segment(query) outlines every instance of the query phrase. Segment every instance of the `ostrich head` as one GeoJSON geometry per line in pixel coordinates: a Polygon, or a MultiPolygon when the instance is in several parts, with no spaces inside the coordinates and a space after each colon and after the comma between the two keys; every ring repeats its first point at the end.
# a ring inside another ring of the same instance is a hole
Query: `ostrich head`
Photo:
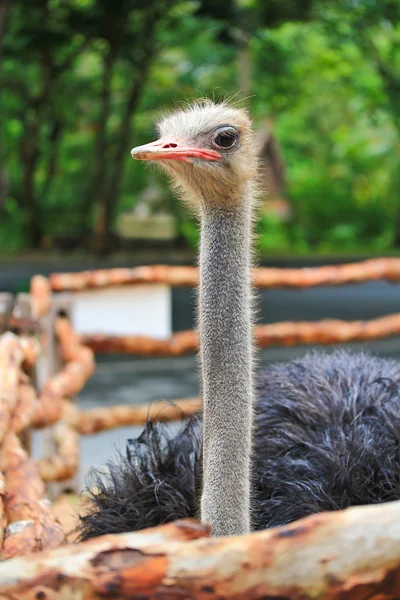
{"type": "Polygon", "coordinates": [[[254,191],[252,187],[257,167],[257,148],[249,117],[245,110],[235,108],[226,103],[217,104],[210,101],[202,101],[194,103],[183,109],[174,112],[162,118],[158,125],[159,139],[149,144],[135,148],[131,152],[133,159],[153,161],[161,165],[182,197],[192,205],[213,204],[221,207],[242,202],[254,191]]]}

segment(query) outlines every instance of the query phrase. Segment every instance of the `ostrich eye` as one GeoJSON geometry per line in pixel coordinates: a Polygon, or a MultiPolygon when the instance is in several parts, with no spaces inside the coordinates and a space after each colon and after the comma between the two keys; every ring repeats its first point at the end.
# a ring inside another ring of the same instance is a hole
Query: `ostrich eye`
{"type": "Polygon", "coordinates": [[[236,144],[238,137],[237,131],[231,127],[225,127],[218,130],[217,131],[214,138],[213,143],[216,147],[221,148],[227,149],[231,148],[236,144]]]}

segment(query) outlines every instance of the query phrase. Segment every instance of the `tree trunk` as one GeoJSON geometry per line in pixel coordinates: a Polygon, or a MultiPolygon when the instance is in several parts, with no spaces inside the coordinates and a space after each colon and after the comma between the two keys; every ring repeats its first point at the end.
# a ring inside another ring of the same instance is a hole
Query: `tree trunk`
{"type": "Polygon", "coordinates": [[[249,43],[254,29],[252,10],[248,5],[247,0],[234,0],[236,28],[235,35],[237,46],[237,81],[239,97],[244,100],[250,97],[252,85],[252,61],[250,47],[249,43]]]}
{"type": "Polygon", "coordinates": [[[112,75],[116,57],[114,49],[110,48],[104,58],[103,65],[103,78],[102,89],[100,97],[100,103],[101,107],[99,119],[97,123],[97,129],[94,148],[94,168],[92,177],[83,206],[81,228],[82,236],[87,231],[90,220],[91,210],[96,201],[101,195],[105,185],[106,185],[108,145],[107,134],[107,124],[110,114],[111,107],[112,81],[112,75]]]}
{"type": "Polygon", "coordinates": [[[394,244],[396,247],[400,247],[400,202],[399,200],[399,205],[397,209],[397,212],[395,220],[395,231],[394,244]]]}
{"type": "Polygon", "coordinates": [[[48,194],[52,184],[57,168],[59,153],[59,148],[62,130],[62,123],[60,119],[55,118],[51,126],[51,130],[48,138],[49,148],[49,156],[47,166],[45,179],[41,193],[41,200],[44,201],[48,194]]]}
{"type": "Polygon", "coordinates": [[[146,54],[146,63],[142,65],[142,69],[134,81],[131,87],[122,123],[122,134],[119,139],[119,142],[115,158],[114,167],[110,182],[100,200],[100,214],[98,219],[96,232],[98,241],[98,251],[101,253],[107,253],[112,249],[111,230],[114,218],[114,211],[119,195],[123,172],[123,167],[125,156],[129,149],[129,141],[131,134],[130,121],[137,108],[145,82],[149,66],[152,58],[150,54],[146,54]]]}
{"type": "MultiPolygon", "coordinates": [[[[22,196],[23,202],[26,208],[26,230],[29,247],[36,248],[40,246],[42,235],[40,208],[35,182],[36,168],[41,155],[40,142],[41,129],[45,121],[46,111],[51,101],[51,91],[54,87],[58,74],[54,64],[54,56],[45,48],[41,57],[40,65],[42,70],[42,83],[40,91],[37,95],[28,99],[24,122],[24,129],[25,133],[21,145],[21,160],[23,167],[22,196]]],[[[46,19],[46,11],[42,17],[46,19]]]]}
{"type": "Polygon", "coordinates": [[[131,63],[136,70],[129,91],[122,124],[122,133],[118,140],[112,172],[109,179],[108,185],[104,187],[104,192],[99,198],[99,215],[95,226],[96,250],[103,254],[111,251],[111,232],[115,210],[118,200],[123,173],[124,158],[129,150],[129,141],[132,137],[132,132],[130,124],[138,105],[145,85],[148,72],[157,50],[155,40],[155,30],[159,20],[166,12],[171,0],[166,1],[161,0],[145,11],[145,20],[141,29],[141,35],[136,41],[136,46],[131,56],[131,63]]]}
{"type": "Polygon", "coordinates": [[[40,245],[41,235],[41,228],[40,217],[35,192],[35,185],[34,178],[37,161],[39,156],[37,147],[38,141],[38,128],[35,124],[33,127],[27,127],[26,134],[22,142],[21,155],[23,165],[22,188],[22,195],[26,213],[26,224],[27,240],[30,247],[36,248],[40,245]]]}
{"type": "MultiPolygon", "coordinates": [[[[0,210],[8,193],[9,183],[8,174],[4,164],[4,151],[1,136],[0,139],[0,210]]],[[[11,7],[11,0],[0,0],[0,68],[3,51],[3,40],[5,35],[10,7],[11,7]]],[[[0,86],[1,84],[1,77],[0,79],[0,86]]]]}
{"type": "Polygon", "coordinates": [[[7,23],[9,12],[11,5],[11,0],[0,0],[0,60],[2,55],[2,45],[4,37],[6,30],[7,23]]]}
{"type": "Polygon", "coordinates": [[[252,77],[252,72],[251,54],[249,44],[249,37],[246,31],[240,31],[241,37],[239,44],[239,48],[237,54],[238,85],[240,97],[244,100],[248,98],[251,93],[252,77]]]}

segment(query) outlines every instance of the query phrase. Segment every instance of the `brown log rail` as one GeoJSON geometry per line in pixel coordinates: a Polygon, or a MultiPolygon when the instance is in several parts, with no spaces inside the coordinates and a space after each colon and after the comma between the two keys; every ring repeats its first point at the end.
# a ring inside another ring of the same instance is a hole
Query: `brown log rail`
{"type": "Polygon", "coordinates": [[[58,421],[62,415],[63,407],[63,400],[76,394],[82,389],[86,382],[94,372],[95,366],[93,352],[88,348],[84,347],[80,344],[67,319],[59,318],[56,323],[56,331],[60,344],[60,352],[61,356],[65,361],[65,365],[61,371],[48,379],[40,392],[38,403],[34,416],[33,425],[37,428],[45,427],[58,421]]]}
{"type": "Polygon", "coordinates": [[[0,554],[2,559],[32,551],[59,545],[64,539],[63,531],[56,522],[44,500],[45,494],[45,487],[41,479],[36,465],[23,448],[16,434],[29,424],[26,414],[18,414],[26,408],[28,414],[33,417],[34,409],[32,396],[27,388],[21,369],[24,358],[24,345],[17,336],[6,332],[0,338],[0,467],[2,475],[0,482],[1,493],[0,518],[1,542],[2,546],[0,554]]]}
{"type": "MultiPolygon", "coordinates": [[[[369,321],[357,321],[351,322],[329,319],[318,322],[283,322],[256,326],[254,333],[256,342],[261,348],[276,345],[292,346],[299,344],[331,344],[355,341],[365,341],[400,334],[400,313],[386,316],[369,321]]],[[[36,306],[47,306],[51,291],[69,291],[73,292],[116,285],[131,285],[143,283],[160,283],[172,286],[196,286],[198,282],[198,271],[196,267],[182,266],[153,265],[133,268],[85,271],[78,273],[64,273],[51,275],[47,284],[41,278],[32,285],[32,293],[37,295],[36,306]]],[[[259,268],[253,270],[253,284],[259,288],[271,288],[288,287],[300,289],[317,286],[356,283],[384,279],[393,282],[400,282],[400,258],[382,258],[347,264],[295,269],[259,268]]],[[[195,331],[176,332],[168,340],[160,340],[144,336],[119,336],[92,334],[82,336],[81,343],[98,353],[110,353],[133,354],[145,356],[178,356],[197,351],[198,345],[198,337],[195,331]]]]}
{"type": "MultiPolygon", "coordinates": [[[[381,258],[340,265],[330,265],[319,267],[289,269],[273,268],[257,268],[253,270],[253,284],[259,288],[275,288],[290,287],[299,289],[318,286],[351,284],[384,279],[394,283],[400,281],[400,258],[381,258]]],[[[76,273],[62,273],[52,274],[49,279],[50,288],[54,291],[80,291],[85,289],[106,287],[120,285],[151,283],[165,284],[172,287],[177,286],[195,287],[198,283],[198,271],[196,267],[184,266],[153,265],[130,268],[122,268],[85,271],[76,273]]],[[[38,295],[43,294],[44,283],[37,283],[38,295]]]]}
{"type": "MultiPolygon", "coordinates": [[[[179,400],[174,402],[130,407],[124,406],[113,406],[84,412],[66,402],[64,398],[75,391],[70,388],[63,390],[63,380],[72,381],[65,372],[56,376],[55,382],[50,381],[50,390],[56,388],[57,403],[47,395],[49,384],[42,392],[42,410],[37,412],[34,421],[34,426],[45,426],[57,421],[63,413],[67,425],[82,434],[89,434],[116,427],[142,424],[148,419],[168,420],[192,415],[198,411],[201,405],[201,399],[179,400]]],[[[93,368],[93,357],[89,349],[96,352],[132,354],[152,356],[157,355],[180,355],[196,351],[198,347],[198,337],[195,331],[176,332],[169,340],[158,340],[142,336],[116,336],[92,335],[76,336],[66,319],[58,319],[56,325],[57,334],[62,341],[63,360],[70,360],[74,357],[80,360],[80,369],[70,365],[67,370],[73,371],[73,380],[80,387],[93,368]],[[81,371],[86,364],[87,370],[81,371]]],[[[146,283],[160,283],[179,286],[195,286],[198,282],[198,273],[196,267],[177,267],[158,265],[124,269],[97,270],[78,273],[52,274],[49,279],[38,276],[32,279],[31,290],[34,305],[37,309],[35,316],[44,314],[51,303],[51,291],[74,291],[105,286],[146,283]]],[[[350,322],[328,319],[318,322],[283,322],[258,326],[254,333],[257,344],[261,347],[276,345],[315,344],[329,344],[371,340],[400,334],[400,313],[365,321],[350,322]]],[[[395,282],[400,280],[400,258],[385,258],[341,265],[296,269],[254,269],[254,284],[259,287],[282,287],[287,286],[299,288],[321,285],[336,285],[381,279],[395,282]]]]}
{"type": "MultiPolygon", "coordinates": [[[[31,316],[14,314],[6,321],[19,335],[7,333],[0,336],[0,558],[8,561],[0,565],[0,600],[133,598],[162,599],[183,598],[205,600],[221,599],[340,600],[399,600],[400,591],[400,502],[313,516],[285,527],[234,538],[209,539],[207,529],[192,521],[180,522],[137,533],[103,537],[88,542],[57,548],[64,542],[64,534],[45,498],[45,484],[71,478],[79,465],[79,435],[88,435],[116,427],[144,424],[148,419],[168,422],[196,414],[201,408],[200,397],[135,406],[114,406],[81,411],[72,399],[83,387],[95,368],[93,351],[120,352],[147,355],[178,355],[197,350],[198,340],[195,331],[180,332],[163,341],[140,337],[77,336],[66,317],[57,317],[53,325],[62,366],[37,391],[31,378],[40,354],[42,337],[37,326],[54,306],[52,293],[115,285],[150,283],[196,286],[198,274],[196,268],[155,266],[37,277],[31,281],[31,316]],[[34,460],[28,454],[22,441],[28,428],[44,428],[53,426],[56,450],[53,455],[34,460]]],[[[400,334],[400,313],[368,321],[347,322],[332,320],[310,323],[277,323],[255,327],[255,339],[260,346],[318,343],[325,344],[374,339],[400,334]]],[[[302,288],[321,285],[336,285],[381,279],[400,282],[400,259],[377,259],[353,264],[306,269],[254,269],[254,284],[258,287],[285,287],[302,288]]]]}
{"type": "Polygon", "coordinates": [[[261,600],[271,599],[290,600],[399,600],[400,590],[400,501],[384,505],[352,508],[343,511],[314,515],[287,526],[239,537],[208,539],[206,529],[191,521],[181,521],[136,533],[106,536],[83,543],[12,560],[0,566],[0,598],[5,600],[43,598],[54,598],[58,600],[114,598],[122,599],[261,600]]]}
{"type": "MultiPolygon", "coordinates": [[[[400,334],[400,312],[368,321],[361,320],[352,322],[333,319],[328,319],[317,322],[281,322],[256,326],[254,330],[254,335],[257,345],[263,348],[276,345],[291,346],[302,344],[322,344],[326,345],[356,341],[364,341],[383,338],[400,334]]],[[[192,331],[175,332],[168,340],[160,340],[143,336],[110,336],[98,334],[81,336],[81,343],[98,353],[132,354],[146,356],[168,355],[173,356],[178,356],[194,352],[198,349],[198,334],[192,331]]]]}
{"type": "Polygon", "coordinates": [[[66,418],[68,414],[67,407],[71,404],[68,399],[80,391],[94,370],[93,352],[81,345],[66,319],[59,319],[55,325],[64,364],[60,371],[49,378],[37,395],[30,377],[32,369],[40,353],[40,344],[37,339],[24,335],[20,336],[7,332],[0,336],[0,558],[4,560],[14,556],[59,546],[64,540],[64,532],[55,519],[45,498],[45,482],[68,479],[75,473],[79,463],[79,434],[66,418]],[[56,422],[54,432],[57,450],[53,456],[37,460],[30,458],[19,437],[31,426],[38,428],[49,426],[56,422]]]}
{"type": "Polygon", "coordinates": [[[34,460],[28,457],[19,440],[13,431],[8,431],[3,444],[2,468],[5,473],[5,498],[4,503],[6,519],[8,524],[5,533],[5,537],[0,555],[2,560],[28,553],[39,551],[45,548],[53,548],[59,546],[64,540],[64,533],[61,527],[56,521],[45,498],[45,487],[39,470],[34,460]]]}
{"type": "Polygon", "coordinates": [[[31,278],[30,285],[31,309],[33,318],[38,319],[44,316],[49,312],[51,304],[51,290],[49,280],[45,277],[41,275],[37,275],[31,278]]]}
{"type": "Polygon", "coordinates": [[[192,416],[199,412],[202,403],[200,398],[193,398],[189,399],[182,399],[171,401],[162,401],[132,406],[120,405],[91,409],[93,410],[82,411],[74,407],[67,407],[65,418],[71,427],[83,435],[88,435],[107,430],[125,426],[132,426],[143,425],[148,421],[169,422],[187,418],[192,416]]]}

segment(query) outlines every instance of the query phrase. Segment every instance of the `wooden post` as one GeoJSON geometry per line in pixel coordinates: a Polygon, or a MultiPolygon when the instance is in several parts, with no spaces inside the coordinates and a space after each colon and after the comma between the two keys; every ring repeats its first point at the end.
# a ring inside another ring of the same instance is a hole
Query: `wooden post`
{"type": "Polygon", "coordinates": [[[12,312],[13,306],[13,295],[10,293],[0,293],[0,333],[4,332],[7,328],[8,320],[12,312]]]}
{"type": "MultiPolygon", "coordinates": [[[[39,391],[50,377],[60,371],[62,365],[55,330],[55,325],[57,317],[62,313],[69,319],[72,311],[72,296],[68,293],[63,293],[52,296],[50,311],[40,319],[43,330],[43,338],[42,342],[43,350],[40,358],[37,364],[36,375],[36,384],[39,391]]],[[[75,493],[79,493],[81,488],[81,482],[80,469],[78,468],[75,475],[70,479],[59,483],[55,482],[48,484],[48,494],[51,500],[58,498],[60,494],[66,490],[71,490],[75,493]]],[[[42,455],[44,458],[51,457],[56,451],[56,445],[53,426],[44,430],[42,434],[42,455]]]]}
{"type": "MultiPolygon", "coordinates": [[[[29,321],[32,319],[32,308],[30,295],[26,293],[19,293],[16,297],[12,312],[13,317],[21,320],[26,319],[29,321]]],[[[31,428],[27,428],[18,435],[19,439],[27,453],[30,457],[32,454],[32,436],[33,436],[31,428]]],[[[22,333],[26,333],[23,330],[22,333]]]]}

